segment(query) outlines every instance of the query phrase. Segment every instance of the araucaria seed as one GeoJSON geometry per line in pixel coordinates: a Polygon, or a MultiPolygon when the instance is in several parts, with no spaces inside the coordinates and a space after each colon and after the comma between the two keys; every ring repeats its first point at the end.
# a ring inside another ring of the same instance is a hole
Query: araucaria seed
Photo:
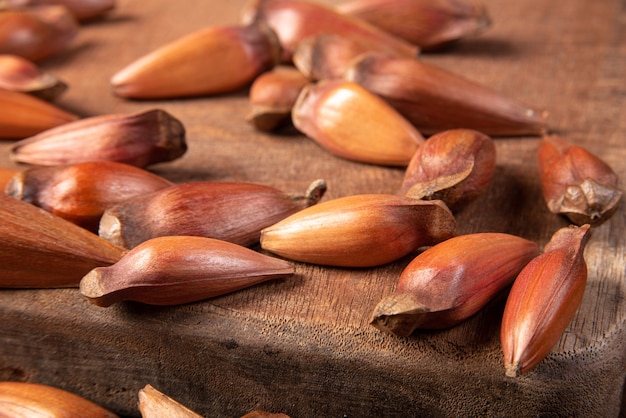
{"type": "Polygon", "coordinates": [[[438,199],[444,201],[452,211],[457,211],[483,193],[490,184],[494,176],[496,163],[496,150],[493,140],[487,136],[477,131],[465,129],[455,129],[441,132],[430,137],[425,143],[420,146],[412,158],[407,168],[399,194],[418,199],[438,199]]]}
{"type": "Polygon", "coordinates": [[[209,237],[247,246],[258,243],[261,230],[306,207],[316,204],[322,197],[326,189],[326,181],[319,180],[312,182],[304,195],[300,196],[289,195],[275,188],[263,185],[240,182],[190,182],[174,185],[152,193],[122,202],[106,210],[101,219],[99,231],[100,236],[118,245],[128,248],[132,248],[149,239],[161,236],[181,235],[209,237]]]}
{"type": "Polygon", "coordinates": [[[540,252],[537,243],[512,235],[501,233],[475,233],[455,237],[435,245],[417,256],[402,272],[394,293],[382,299],[374,310],[371,321],[372,325],[384,331],[400,336],[408,336],[416,329],[434,329],[451,327],[465,320],[476,313],[505,288],[512,283],[519,271],[534,257],[540,252]]]}
{"type": "Polygon", "coordinates": [[[116,0],[3,0],[4,4],[0,4],[0,10],[4,7],[12,8],[29,7],[41,7],[42,5],[51,4],[62,5],[80,22],[88,21],[99,18],[103,16],[110,11],[115,8],[116,0]]]}
{"type": "Polygon", "coordinates": [[[96,268],[83,277],[80,283],[80,292],[94,304],[105,307],[120,301],[134,301],[156,305],[175,305],[193,302],[240,290],[265,281],[291,276],[294,272],[294,267],[287,261],[270,257],[238,245],[210,238],[182,236],[171,236],[151,239],[129,251],[120,261],[109,267],[96,268]]]}
{"type": "Polygon", "coordinates": [[[292,110],[292,119],[296,128],[315,141],[326,150],[340,157],[365,163],[394,166],[406,166],[424,140],[420,132],[384,101],[355,83],[338,80],[324,80],[304,88],[292,110]]]}
{"type": "Polygon", "coordinates": [[[0,413],[2,417],[22,418],[29,417],[65,418],[74,417],[107,418],[117,418],[116,414],[85,398],[74,393],[48,385],[33,383],[10,381],[2,381],[0,385],[0,413]]]}
{"type": "Polygon", "coordinates": [[[346,37],[378,51],[385,51],[390,54],[414,59],[419,54],[419,48],[376,27],[363,20],[340,13],[332,8],[311,2],[298,0],[252,0],[243,11],[243,21],[248,24],[254,22],[264,22],[272,28],[277,35],[283,50],[282,58],[284,62],[290,62],[298,43],[311,36],[327,33],[346,37]]]}
{"type": "Polygon", "coordinates": [[[78,24],[66,7],[55,5],[47,5],[34,8],[8,10],[0,12],[0,53],[17,55],[33,61],[39,61],[56,55],[67,50],[78,33],[78,24]]]}
{"type": "Polygon", "coordinates": [[[360,84],[368,90],[382,97],[411,122],[424,134],[433,134],[444,130],[460,128],[473,129],[491,136],[538,135],[545,131],[547,114],[533,109],[500,93],[460,76],[422,61],[390,57],[384,54],[366,53],[357,58],[346,72],[346,79],[360,84]]]}
{"type": "Polygon", "coordinates": [[[305,209],[261,231],[261,245],[263,249],[293,260],[315,264],[349,267],[369,267],[385,264],[398,259],[423,246],[431,246],[454,236],[456,227],[455,220],[448,208],[440,201],[423,201],[394,195],[376,194],[350,196],[327,201],[305,209]]]}
{"type": "Polygon", "coordinates": [[[292,109],[301,91],[310,82],[303,74],[295,68],[287,66],[277,66],[272,70],[264,73],[255,79],[250,88],[249,96],[250,110],[246,120],[260,130],[265,131],[271,131],[290,124],[292,109]]]}
{"type": "Polygon", "coordinates": [[[0,88],[0,138],[7,139],[20,139],[35,135],[52,128],[71,122],[76,121],[78,117],[52,104],[28,94],[21,92],[7,90],[0,88]]]}
{"type": "Polygon", "coordinates": [[[0,54],[0,88],[12,91],[27,93],[48,101],[54,100],[67,89],[67,85],[52,74],[43,71],[34,63],[20,56],[9,54],[0,54]]]}
{"type": "Polygon", "coordinates": [[[590,226],[587,224],[580,227],[572,226],[558,230],[544,248],[543,254],[532,260],[519,274],[512,287],[507,300],[502,321],[500,338],[504,357],[504,365],[507,376],[516,377],[529,371],[542,361],[558,342],[580,306],[587,282],[587,267],[583,253],[590,234],[590,226]]]}
{"type": "Polygon", "coordinates": [[[167,417],[184,418],[202,418],[202,416],[192,411],[177,401],[159,391],[150,385],[147,385],[138,392],[138,406],[143,418],[163,418],[167,417]]]}
{"type": "Polygon", "coordinates": [[[161,47],[132,63],[114,75],[111,80],[114,93],[124,98],[150,99],[210,95],[230,92],[243,87],[252,82],[258,75],[279,63],[280,59],[280,46],[271,29],[262,23],[243,26],[219,26],[211,27],[195,32],[161,47]]]}
{"type": "Polygon", "coordinates": [[[0,287],[21,288],[42,288],[77,287],[81,278],[94,267],[110,265],[118,261],[126,251],[88,231],[32,205],[0,193],[0,287]]]}
{"type": "Polygon", "coordinates": [[[623,193],[618,184],[618,177],[611,167],[598,157],[582,147],[574,145],[555,135],[550,135],[543,138],[539,144],[538,153],[538,161],[542,190],[546,204],[552,213],[564,215],[577,225],[582,225],[588,223],[593,226],[598,225],[610,218],[617,209],[623,193]]]}
{"type": "Polygon", "coordinates": [[[137,167],[115,162],[100,161],[80,163],[68,165],[30,168],[15,175],[6,187],[5,192],[10,196],[35,205],[93,232],[97,232],[100,219],[106,209],[131,198],[147,194],[172,185],[170,181],[157,175],[137,167]]]}
{"type": "Polygon", "coordinates": [[[480,33],[489,27],[491,23],[485,6],[475,1],[451,0],[353,0],[336,6],[339,11],[362,19],[384,30],[410,42],[426,50],[436,49],[450,42],[480,33]]]}
{"type": "Polygon", "coordinates": [[[163,110],[156,109],[134,114],[114,114],[91,117],[68,123],[15,143],[10,150],[10,157],[15,162],[39,165],[53,165],[72,164],[91,161],[112,161],[142,167],[161,162],[171,161],[180,157],[186,152],[185,129],[181,122],[163,110]]]}

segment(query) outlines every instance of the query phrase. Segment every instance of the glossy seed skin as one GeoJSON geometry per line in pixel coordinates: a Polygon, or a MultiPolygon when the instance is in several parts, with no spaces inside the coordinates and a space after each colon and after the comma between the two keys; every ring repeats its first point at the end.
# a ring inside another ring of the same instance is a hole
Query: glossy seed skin
{"type": "Polygon", "coordinates": [[[533,108],[515,99],[452,72],[420,60],[390,57],[384,54],[366,53],[355,60],[346,72],[346,79],[360,84],[370,91],[377,94],[383,98],[425,135],[435,134],[444,130],[461,128],[476,130],[490,136],[540,135],[547,129],[546,124],[547,113],[533,108]]]}
{"type": "Polygon", "coordinates": [[[548,209],[553,213],[563,215],[576,225],[588,224],[595,226],[602,224],[614,214],[619,206],[623,193],[620,187],[617,175],[609,165],[583,147],[577,146],[556,135],[543,136],[538,146],[537,155],[542,191],[548,209]]]}
{"type": "Polygon", "coordinates": [[[559,340],[580,306],[586,285],[588,272],[583,252],[590,235],[590,225],[584,225],[580,227],[572,226],[558,230],[544,249],[544,253],[531,261],[520,273],[512,287],[507,300],[502,321],[500,338],[504,357],[504,364],[506,376],[517,377],[536,367],[548,354],[559,340]]]}
{"type": "Polygon", "coordinates": [[[149,239],[161,236],[182,235],[199,236],[218,239],[244,246],[258,244],[261,230],[308,206],[313,205],[322,197],[326,187],[325,181],[320,180],[312,183],[306,193],[301,196],[293,196],[275,188],[258,184],[242,182],[190,182],[174,185],[146,195],[120,203],[106,210],[101,219],[99,229],[100,236],[118,245],[128,248],[132,248],[149,239]]]}
{"type": "Polygon", "coordinates": [[[393,294],[381,300],[374,310],[371,321],[372,325],[384,331],[400,336],[407,336],[417,329],[439,329],[452,327],[469,318],[512,283],[516,276],[529,261],[540,252],[537,243],[513,235],[501,233],[474,233],[451,238],[428,249],[413,259],[401,274],[396,288],[393,294]]]}
{"type": "Polygon", "coordinates": [[[74,121],[40,133],[17,142],[10,149],[10,157],[14,162],[27,164],[47,166],[78,163],[92,161],[110,161],[123,163],[143,168],[153,164],[175,160],[184,155],[187,150],[185,126],[176,118],[162,109],[153,109],[148,111],[129,114],[111,114],[95,116],[74,121]]]}
{"type": "Polygon", "coordinates": [[[0,54],[0,88],[12,91],[27,93],[47,101],[52,101],[61,95],[67,89],[68,85],[52,74],[42,70],[34,63],[22,57],[11,54],[0,54]]]}
{"type": "Polygon", "coordinates": [[[301,72],[294,68],[286,66],[279,66],[258,76],[251,85],[249,95],[250,109],[246,119],[250,123],[257,129],[263,131],[273,131],[291,124],[291,115],[292,109],[302,89],[310,82],[301,72]]]}
{"type": "Polygon", "coordinates": [[[78,120],[77,116],[43,100],[26,93],[0,89],[0,138],[5,139],[21,139],[36,135],[45,131],[78,120]]]}
{"type": "Polygon", "coordinates": [[[249,84],[261,73],[274,67],[280,60],[280,47],[273,32],[265,24],[252,24],[243,26],[212,26],[192,33],[163,46],[141,57],[119,71],[110,79],[114,94],[129,99],[156,99],[212,95],[232,92],[249,84]]]}
{"type": "Polygon", "coordinates": [[[78,418],[82,417],[103,418],[118,418],[116,414],[85,398],[71,392],[48,385],[33,383],[5,381],[0,383],[0,417],[15,418],[35,418],[39,417],[54,418],[78,418]]]}
{"type": "Polygon", "coordinates": [[[399,259],[420,247],[434,244],[454,236],[456,229],[455,220],[448,208],[441,201],[423,201],[392,195],[373,194],[350,196],[327,201],[305,209],[261,231],[261,248],[289,259],[314,264],[348,267],[370,267],[384,264],[399,259]]]}
{"type": "Polygon", "coordinates": [[[425,50],[431,51],[439,49],[451,42],[480,34],[491,26],[491,20],[485,5],[474,1],[446,0],[353,0],[336,6],[339,11],[364,20],[384,30],[410,42],[425,50]]]}
{"type": "Polygon", "coordinates": [[[363,163],[392,166],[406,166],[424,140],[420,132],[383,100],[366,90],[358,84],[336,79],[321,81],[315,84],[306,86],[301,92],[292,110],[292,120],[295,127],[332,154],[342,158],[363,163]]]}
{"type": "Polygon", "coordinates": [[[245,7],[243,13],[243,23],[262,22],[266,23],[276,34],[282,47],[282,62],[292,62],[293,54],[299,43],[309,37],[324,33],[329,33],[347,37],[367,46],[371,46],[376,50],[384,50],[395,55],[403,56],[409,58],[415,58],[419,52],[419,48],[376,27],[360,19],[343,14],[330,7],[308,1],[294,0],[252,0],[245,7]]]}
{"type": "Polygon", "coordinates": [[[179,236],[170,236],[151,239],[134,248],[116,263],[109,267],[95,268],[83,277],[80,282],[80,292],[96,305],[106,307],[121,301],[133,301],[155,305],[176,305],[194,302],[243,289],[265,281],[291,276],[294,272],[293,266],[287,261],[267,256],[244,247],[224,241],[201,237],[179,236]]]}
{"type": "Polygon", "coordinates": [[[38,62],[66,52],[73,43],[79,32],[79,27],[77,21],[67,8],[59,5],[47,5],[35,8],[13,9],[1,11],[0,16],[0,53],[17,55],[32,61],[38,62]]]}
{"type": "Polygon", "coordinates": [[[407,166],[399,194],[415,198],[443,200],[452,211],[456,212],[485,192],[493,180],[496,166],[496,150],[494,142],[489,136],[477,131],[466,129],[454,129],[441,132],[432,136],[422,145],[418,149],[407,166]]]}
{"type": "Polygon", "coordinates": [[[81,278],[92,269],[99,266],[107,266],[117,262],[127,251],[78,226],[32,205],[0,193],[0,288],[54,288],[77,287],[81,278]]]}
{"type": "Polygon", "coordinates": [[[12,197],[30,203],[93,232],[97,232],[100,219],[106,209],[131,198],[151,193],[172,185],[170,181],[153,173],[131,165],[107,161],[98,161],[56,166],[33,167],[16,174],[6,186],[5,193],[12,197]]]}
{"type": "MultiPolygon", "coordinates": [[[[116,8],[116,0],[5,0],[6,6],[15,8],[24,7],[39,7],[49,5],[62,5],[81,23],[87,22],[104,17],[108,13],[116,8]]],[[[1,10],[3,5],[0,5],[1,10]]]]}

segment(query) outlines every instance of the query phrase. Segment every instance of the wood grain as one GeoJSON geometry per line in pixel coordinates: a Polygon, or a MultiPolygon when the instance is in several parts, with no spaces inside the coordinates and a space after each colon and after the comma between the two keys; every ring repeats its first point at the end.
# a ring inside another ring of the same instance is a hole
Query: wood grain
{"type": "MultiPolygon", "coordinates": [[[[330,416],[590,416],[619,416],[626,374],[626,204],[609,221],[594,230],[585,255],[589,269],[588,284],[581,308],[554,350],[536,369],[518,379],[505,378],[499,343],[499,324],[505,300],[502,296],[470,320],[450,330],[420,333],[404,339],[385,335],[367,324],[375,303],[393,291],[398,276],[411,257],[378,268],[353,270],[296,264],[297,276],[203,302],[164,309],[129,303],[105,309],[91,305],[75,290],[0,290],[0,378],[49,384],[75,392],[124,415],[138,416],[137,393],[147,383],[205,416],[240,416],[255,409],[287,413],[294,417],[330,416]]],[[[111,95],[108,80],[115,72],[138,57],[171,40],[208,25],[236,23],[245,1],[153,1],[120,0],[116,11],[105,20],[84,26],[73,49],[43,64],[71,86],[58,104],[83,116],[163,108],[180,119],[187,127],[189,152],[179,161],[153,166],[154,171],[176,182],[195,180],[250,181],[300,193],[316,177],[328,180],[327,199],[359,193],[394,193],[401,184],[403,169],[364,165],[335,158],[297,132],[259,133],[244,121],[248,109],[247,90],[217,97],[147,102],[122,100],[111,95]]],[[[494,26],[480,37],[463,41],[439,53],[425,54],[422,59],[463,75],[531,105],[550,111],[550,128],[606,160],[626,185],[626,118],[626,6],[622,0],[561,2],[486,0],[494,26]]],[[[456,216],[460,233],[492,231],[513,233],[545,245],[554,231],[568,222],[548,212],[541,196],[535,160],[536,137],[497,138],[497,175],[488,192],[456,216]]],[[[18,168],[8,160],[9,141],[0,142],[0,167],[18,168]]]]}

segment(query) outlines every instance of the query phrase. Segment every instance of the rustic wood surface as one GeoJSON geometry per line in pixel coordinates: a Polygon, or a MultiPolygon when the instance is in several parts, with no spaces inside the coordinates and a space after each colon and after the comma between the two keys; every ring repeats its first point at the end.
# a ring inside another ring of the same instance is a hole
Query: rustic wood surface
{"type": "MultiPolygon", "coordinates": [[[[626,365],[626,238],[626,203],[610,220],[594,230],[586,252],[590,276],[581,308],[554,350],[536,369],[517,379],[505,378],[499,342],[499,324],[504,304],[503,296],[468,321],[452,329],[399,338],[382,333],[368,325],[369,314],[380,299],[393,291],[399,273],[412,257],[378,268],[353,270],[296,264],[296,276],[214,299],[178,307],[158,308],[129,303],[107,308],[94,307],[75,290],[0,290],[0,378],[49,384],[76,392],[122,415],[138,416],[137,391],[148,383],[205,416],[236,417],[255,409],[283,412],[294,417],[438,416],[618,416],[622,403],[626,365]]],[[[403,170],[352,163],[332,156],[295,131],[275,135],[256,132],[244,119],[248,109],[247,90],[219,97],[147,102],[122,100],[110,94],[109,77],[133,60],[171,40],[208,25],[237,23],[245,1],[211,1],[119,0],[117,9],[102,21],[84,25],[73,49],[42,64],[71,85],[58,104],[83,116],[163,108],[180,119],[187,127],[189,151],[181,160],[152,167],[154,171],[174,181],[204,180],[257,182],[289,191],[303,191],[314,178],[325,178],[330,186],[325,199],[367,192],[394,193],[401,183],[403,170]]],[[[626,41],[626,3],[622,0],[548,2],[541,0],[486,0],[494,25],[480,37],[463,41],[441,52],[424,55],[422,59],[451,70],[550,113],[550,128],[600,156],[617,171],[622,185],[626,185],[626,41]]],[[[549,213],[541,197],[535,160],[536,137],[497,138],[497,175],[489,191],[457,216],[459,233],[494,231],[514,233],[544,245],[555,230],[568,224],[564,219],[549,213]]],[[[0,141],[0,167],[17,168],[8,160],[9,141],[0,141]]]]}

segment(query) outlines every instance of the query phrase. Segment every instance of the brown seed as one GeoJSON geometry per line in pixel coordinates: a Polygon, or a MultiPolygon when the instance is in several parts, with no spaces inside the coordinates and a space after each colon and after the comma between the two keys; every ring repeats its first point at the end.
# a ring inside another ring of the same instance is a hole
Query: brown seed
{"type": "Polygon", "coordinates": [[[112,161],[142,167],[161,162],[171,161],[182,156],[186,152],[185,129],[181,122],[165,111],[157,109],[140,113],[130,114],[114,114],[90,117],[54,128],[18,142],[10,148],[10,157],[15,162],[39,165],[53,165],[72,164],[90,161],[112,161]]]}
{"type": "MultiPolygon", "coordinates": [[[[371,46],[361,44],[350,38],[343,36],[325,33],[313,36],[299,42],[293,56],[293,63],[300,71],[304,75],[311,80],[316,81],[326,79],[343,78],[352,61],[361,54],[372,50],[371,46]]],[[[385,49],[378,52],[388,53],[385,49]]]]}
{"type": "Polygon", "coordinates": [[[116,204],[134,197],[144,195],[172,185],[171,182],[155,174],[136,167],[120,163],[102,161],[100,162],[88,162],[69,165],[31,168],[20,172],[8,184],[4,192],[10,196],[30,203],[93,232],[97,232],[100,219],[106,209],[116,204]]]}
{"type": "Polygon", "coordinates": [[[507,376],[516,377],[531,370],[545,358],[559,340],[581,304],[587,281],[587,268],[583,255],[584,249],[589,237],[590,225],[584,225],[580,227],[572,226],[558,230],[544,249],[544,253],[533,260],[520,272],[512,287],[506,303],[502,321],[500,338],[504,357],[504,364],[507,376]]]}
{"type": "Polygon", "coordinates": [[[76,287],[83,276],[94,267],[111,265],[121,258],[125,250],[116,246],[92,233],[65,220],[32,205],[0,193],[0,287],[19,288],[45,288],[76,287]]]}
{"type": "Polygon", "coordinates": [[[534,135],[540,134],[546,130],[545,121],[547,113],[534,110],[523,104],[486,87],[448,71],[418,60],[400,59],[373,53],[366,53],[354,61],[346,74],[346,79],[360,84],[370,91],[379,95],[411,122],[424,134],[433,134],[441,131],[458,128],[473,129],[491,136],[534,135]]]}
{"type": "Polygon", "coordinates": [[[293,266],[288,262],[261,254],[245,247],[223,241],[202,237],[180,236],[171,236],[151,239],[130,250],[122,259],[112,266],[96,268],[83,277],[80,283],[80,292],[94,304],[105,307],[120,301],[133,301],[155,305],[175,305],[189,303],[233,292],[270,280],[290,276],[295,272],[293,266]]]}
{"type": "Polygon", "coordinates": [[[304,88],[292,110],[292,119],[296,128],[318,143],[322,147],[333,154],[343,158],[365,163],[394,166],[406,166],[424,139],[418,131],[389,105],[357,84],[340,80],[324,80],[304,88]]]}
{"type": "Polygon", "coordinates": [[[168,417],[175,418],[202,418],[202,416],[197,414],[175,400],[154,388],[150,385],[147,385],[138,392],[138,405],[142,418],[164,418],[168,417]]]}
{"type": "Polygon", "coordinates": [[[39,6],[60,5],[66,7],[75,18],[81,22],[89,21],[101,17],[115,8],[115,0],[4,0],[4,4],[0,4],[0,10],[14,8],[34,7],[39,6]]]}
{"type": "Polygon", "coordinates": [[[43,71],[34,63],[20,56],[8,54],[0,54],[0,88],[24,93],[28,93],[44,100],[51,101],[55,99],[59,96],[67,89],[67,85],[52,74],[43,71]]]}
{"type": "Polygon", "coordinates": [[[406,40],[426,50],[438,49],[452,41],[479,34],[492,25],[484,5],[473,1],[453,0],[354,0],[336,6],[339,11],[364,20],[396,36],[406,40]]]}
{"type": "Polygon", "coordinates": [[[428,249],[416,257],[402,272],[395,291],[392,295],[382,299],[375,309],[371,321],[372,326],[399,336],[408,336],[416,329],[436,329],[453,327],[476,313],[512,282],[523,267],[539,253],[538,245],[531,241],[512,235],[501,233],[475,233],[451,238],[428,249]]]}
{"type": "Polygon", "coordinates": [[[121,203],[105,211],[100,223],[99,235],[115,244],[128,248],[132,248],[149,239],[161,236],[181,235],[209,237],[245,246],[249,246],[258,243],[261,230],[308,206],[316,204],[322,197],[326,189],[326,184],[322,179],[312,183],[304,196],[291,196],[275,188],[249,183],[217,182],[191,182],[175,185],[147,195],[121,203]]]}
{"type": "Polygon", "coordinates": [[[263,249],[293,260],[315,264],[349,267],[369,267],[385,264],[398,259],[423,246],[433,245],[454,236],[456,227],[454,218],[446,206],[441,201],[424,201],[392,195],[376,194],[344,197],[324,202],[296,213],[261,232],[261,245],[263,249]]]}
{"type": "Polygon", "coordinates": [[[36,417],[57,418],[85,417],[96,418],[117,418],[116,414],[83,397],[68,391],[47,385],[33,383],[6,381],[0,383],[0,416],[15,418],[32,418],[36,417]]]}
{"type": "Polygon", "coordinates": [[[442,132],[434,135],[418,148],[407,168],[399,194],[418,199],[436,199],[444,201],[453,212],[459,210],[465,205],[483,193],[490,184],[494,176],[496,163],[496,151],[494,143],[488,136],[474,130],[462,129],[456,129],[442,132]]]}
{"type": "Polygon", "coordinates": [[[564,215],[577,225],[589,224],[593,226],[598,225],[610,218],[617,209],[623,193],[618,184],[618,177],[611,167],[598,157],[582,147],[574,145],[555,135],[550,135],[543,138],[539,144],[538,151],[538,161],[543,195],[549,210],[553,213],[564,215]]]}
{"type": "Polygon", "coordinates": [[[270,131],[278,129],[291,123],[291,111],[302,88],[308,84],[308,79],[299,71],[293,67],[279,66],[272,70],[262,74],[252,84],[249,92],[250,106],[250,111],[246,119],[259,130],[270,131]]]}
{"type": "Polygon", "coordinates": [[[275,66],[280,61],[280,47],[274,33],[263,23],[244,26],[218,26],[206,28],[195,32],[161,47],[130,64],[112,77],[111,82],[115,94],[126,98],[151,99],[221,94],[234,91],[248,85],[261,73],[275,66]]]}
{"type": "Polygon", "coordinates": [[[19,139],[38,134],[44,131],[77,120],[76,116],[59,108],[54,105],[25,93],[11,91],[0,88],[0,137],[6,139],[19,139]]]}
{"type": "Polygon", "coordinates": [[[8,10],[0,12],[0,53],[17,55],[33,61],[39,61],[59,54],[67,50],[78,33],[78,23],[65,7],[55,5],[16,10],[8,10]]]}
{"type": "Polygon", "coordinates": [[[366,45],[376,50],[385,50],[392,54],[414,59],[419,54],[419,48],[401,39],[391,35],[364,21],[338,12],[332,8],[310,2],[295,0],[253,0],[245,7],[242,20],[246,23],[264,21],[276,32],[283,49],[283,62],[291,62],[293,53],[300,42],[308,37],[324,33],[336,34],[352,39],[356,42],[366,45]]]}

